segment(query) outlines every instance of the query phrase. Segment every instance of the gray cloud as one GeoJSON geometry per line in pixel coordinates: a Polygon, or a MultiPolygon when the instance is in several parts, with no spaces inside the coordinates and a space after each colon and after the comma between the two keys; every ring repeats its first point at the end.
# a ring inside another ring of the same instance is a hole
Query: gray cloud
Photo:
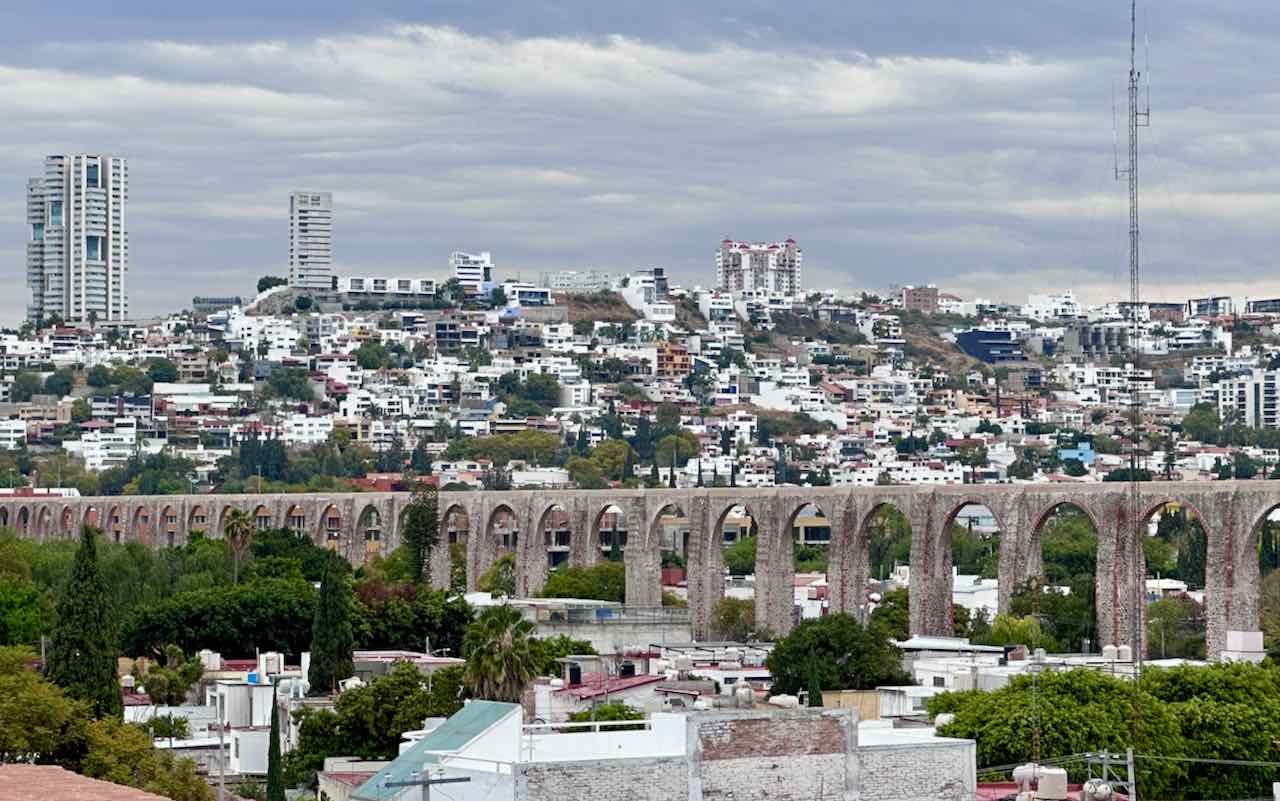
{"type": "MultiPolygon", "coordinates": [[[[712,281],[712,248],[720,238],[796,237],[806,249],[809,285],[857,288],[930,280],[963,293],[1017,299],[1029,290],[1069,286],[1095,300],[1124,292],[1125,190],[1112,179],[1111,92],[1124,79],[1123,20],[1048,6],[1059,27],[983,3],[960,15],[948,4],[897,3],[902,14],[815,12],[808,41],[774,4],[757,2],[736,17],[713,4],[683,33],[644,28],[625,12],[615,19],[585,19],[566,4],[536,4],[549,13],[536,24],[518,15],[482,34],[497,12],[479,3],[460,28],[429,20],[283,36],[153,37],[47,43],[0,63],[0,186],[0,256],[7,264],[0,315],[12,321],[22,314],[23,182],[48,151],[83,149],[119,152],[131,158],[131,280],[135,310],[145,313],[179,307],[199,292],[251,291],[256,276],[285,270],[287,194],[293,188],[332,189],[338,209],[335,250],[342,272],[442,275],[449,249],[491,249],[505,274],[579,265],[621,270],[658,263],[688,284],[712,281]],[[841,46],[831,32],[860,21],[868,26],[841,46]],[[912,19],[929,8],[938,19],[912,19]]],[[[1276,201],[1277,99],[1253,66],[1268,58],[1267,27],[1233,14],[1206,21],[1202,8],[1174,26],[1180,3],[1160,9],[1152,136],[1144,147],[1146,284],[1154,298],[1196,293],[1234,282],[1246,293],[1280,293],[1269,266],[1276,201]]]]}

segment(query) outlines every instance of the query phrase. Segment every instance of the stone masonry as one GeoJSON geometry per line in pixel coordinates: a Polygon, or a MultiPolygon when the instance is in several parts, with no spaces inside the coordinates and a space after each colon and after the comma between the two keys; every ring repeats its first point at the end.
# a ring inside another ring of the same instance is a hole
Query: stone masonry
{"type": "MultiPolygon", "coordinates": [[[[599,531],[607,510],[617,513],[628,534],[623,554],[629,606],[660,606],[661,516],[682,511],[690,522],[686,551],[689,603],[695,635],[705,636],[709,612],[722,593],[721,528],[732,508],[742,504],[757,524],[756,616],[759,629],[782,635],[792,627],[793,574],[790,533],[794,516],[812,502],[830,520],[829,573],[831,610],[864,615],[870,518],[877,509],[888,504],[903,512],[912,528],[910,618],[912,633],[942,635],[951,633],[952,560],[949,527],[959,510],[977,504],[990,509],[1002,534],[999,554],[1000,609],[1007,608],[1011,588],[1041,572],[1040,531],[1049,514],[1065,503],[1088,514],[1099,534],[1096,583],[1099,643],[1131,644],[1135,585],[1134,554],[1141,545],[1128,518],[1128,485],[1102,483],[937,486],[933,487],[707,488],[672,490],[455,492],[441,493],[442,534],[465,544],[470,588],[504,548],[498,525],[506,520],[506,547],[515,554],[518,593],[535,594],[547,579],[545,534],[552,511],[564,511],[571,531],[568,563],[587,566],[603,558],[599,531]]],[[[217,538],[231,509],[242,509],[261,526],[293,528],[355,563],[398,546],[408,493],[129,496],[67,498],[11,497],[0,500],[0,524],[36,540],[73,538],[83,522],[96,525],[115,541],[138,541],[160,547],[183,544],[195,530],[217,538]]],[[[1259,581],[1257,546],[1259,523],[1280,504],[1280,481],[1156,482],[1140,485],[1142,520],[1173,502],[1197,513],[1209,538],[1206,578],[1207,645],[1211,655],[1225,648],[1227,630],[1257,630],[1259,581]]],[[[432,557],[432,581],[442,586],[449,576],[449,549],[441,546],[432,557]]]]}

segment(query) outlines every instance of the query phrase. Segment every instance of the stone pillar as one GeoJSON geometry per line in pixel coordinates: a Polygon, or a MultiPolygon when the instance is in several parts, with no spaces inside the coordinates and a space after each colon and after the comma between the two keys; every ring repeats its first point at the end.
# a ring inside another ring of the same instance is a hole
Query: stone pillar
{"type": "Polygon", "coordinates": [[[570,518],[571,533],[569,563],[572,567],[584,567],[594,565],[599,559],[600,554],[595,529],[597,519],[605,507],[595,508],[591,505],[589,498],[577,493],[570,499],[567,508],[570,518]]]}
{"type": "Polygon", "coordinates": [[[1036,495],[1024,488],[999,502],[994,499],[986,505],[996,518],[1000,533],[998,575],[998,612],[1007,614],[1012,594],[1028,581],[1041,578],[1043,574],[1043,562],[1039,531],[1040,517],[1053,508],[1054,500],[1036,495]]]}
{"type": "Polygon", "coordinates": [[[790,527],[789,500],[781,500],[776,494],[757,499],[749,508],[756,519],[758,531],[755,582],[757,631],[766,632],[775,637],[784,636],[792,629],[794,617],[794,575],[793,548],[790,527]]]}
{"type": "Polygon", "coordinates": [[[952,606],[953,586],[951,544],[947,527],[946,512],[936,493],[910,495],[903,512],[911,523],[912,535],[909,605],[910,634],[915,635],[949,636],[953,633],[952,606]]]}
{"type": "Polygon", "coordinates": [[[831,534],[828,550],[828,607],[830,613],[845,613],[854,615],[861,622],[866,623],[866,589],[869,571],[868,544],[861,517],[864,512],[856,505],[853,495],[825,501],[828,507],[822,510],[828,517],[831,534]]]}
{"type": "Polygon", "coordinates": [[[647,496],[635,496],[616,503],[626,514],[628,537],[627,544],[623,555],[626,580],[626,606],[643,607],[661,607],[660,563],[661,545],[655,520],[663,504],[660,498],[655,498],[653,503],[647,503],[647,496]]]}
{"type": "Polygon", "coordinates": [[[1097,642],[1099,647],[1108,644],[1131,645],[1134,615],[1143,615],[1142,607],[1135,608],[1135,582],[1141,582],[1145,573],[1145,563],[1140,574],[1135,575],[1134,548],[1141,548],[1141,540],[1137,541],[1135,525],[1130,521],[1128,494],[1123,490],[1091,496],[1088,501],[1088,511],[1093,518],[1098,530],[1097,569],[1095,579],[1095,597],[1097,612],[1097,642]]]}
{"type": "Polygon", "coordinates": [[[1258,528],[1270,505],[1267,491],[1249,489],[1254,482],[1232,482],[1236,485],[1231,493],[1197,493],[1187,499],[1200,514],[1207,539],[1205,584],[1206,653],[1209,658],[1217,657],[1226,647],[1228,630],[1257,631],[1260,625],[1258,605],[1260,582],[1258,559],[1258,528]]]}
{"type": "Polygon", "coordinates": [[[714,517],[718,512],[714,511],[710,498],[706,494],[688,500],[689,508],[685,510],[689,520],[689,547],[685,557],[686,561],[685,572],[688,595],[688,605],[694,638],[701,640],[711,638],[710,619],[715,604],[724,596],[722,541],[714,517]]]}
{"type": "Polygon", "coordinates": [[[521,520],[528,521],[523,524],[516,551],[516,596],[521,597],[530,597],[539,593],[545,584],[548,573],[547,553],[544,536],[544,517],[550,513],[553,501],[545,496],[537,495],[524,504],[524,508],[518,514],[521,520]]]}

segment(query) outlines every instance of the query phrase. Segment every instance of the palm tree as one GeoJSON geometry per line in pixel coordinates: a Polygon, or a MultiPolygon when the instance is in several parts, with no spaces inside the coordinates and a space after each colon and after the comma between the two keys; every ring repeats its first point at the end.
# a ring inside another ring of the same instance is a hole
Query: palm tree
{"type": "Polygon", "coordinates": [[[537,661],[533,649],[534,640],[531,636],[535,626],[518,611],[506,605],[491,607],[482,613],[468,629],[464,639],[463,650],[466,657],[464,680],[474,697],[488,700],[518,703],[527,684],[537,674],[537,661]]]}
{"type": "Polygon", "coordinates": [[[224,539],[232,554],[233,560],[233,582],[237,583],[242,556],[250,541],[256,529],[256,523],[249,513],[241,509],[233,509],[228,514],[223,527],[224,539]]]}

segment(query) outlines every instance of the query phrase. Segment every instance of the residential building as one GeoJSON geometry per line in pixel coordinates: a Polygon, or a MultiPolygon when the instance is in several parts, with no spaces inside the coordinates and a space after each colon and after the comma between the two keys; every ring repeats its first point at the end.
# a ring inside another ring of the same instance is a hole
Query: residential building
{"type": "Polygon", "coordinates": [[[414,298],[434,298],[437,292],[437,282],[432,278],[401,278],[358,276],[348,276],[340,279],[338,285],[339,291],[354,296],[392,297],[405,299],[414,298]]]}
{"type": "Polygon", "coordinates": [[[904,311],[932,315],[938,312],[939,292],[937,287],[933,285],[926,286],[907,286],[902,289],[902,304],[904,311]]]}
{"type": "Polygon", "coordinates": [[[1234,308],[1233,299],[1229,296],[1214,296],[1210,297],[1196,298],[1187,300],[1187,315],[1191,317],[1217,317],[1231,315],[1234,308]]]}
{"type": "Polygon", "coordinates": [[[0,420],[0,449],[7,450],[16,450],[26,445],[27,423],[23,420],[17,419],[0,420]]]}
{"type": "Polygon", "coordinates": [[[655,373],[661,378],[676,379],[682,379],[692,371],[692,361],[687,348],[670,342],[662,342],[657,346],[656,351],[655,373]]]}
{"type": "Polygon", "coordinates": [[[326,291],[332,289],[332,265],[333,261],[332,242],[334,209],[332,193],[295,191],[290,196],[289,286],[301,289],[326,291]]]}
{"type": "Polygon", "coordinates": [[[455,251],[449,255],[449,270],[459,283],[468,297],[486,294],[491,290],[493,281],[493,263],[490,251],[483,251],[477,254],[455,251]]]}
{"type": "Polygon", "coordinates": [[[596,270],[561,270],[550,272],[543,272],[540,277],[540,285],[556,292],[562,292],[568,294],[585,294],[610,290],[616,278],[611,274],[596,270]]]}
{"type": "Polygon", "coordinates": [[[995,364],[1006,362],[1021,362],[1025,360],[1023,352],[1010,331],[997,331],[973,329],[956,334],[956,344],[965,353],[986,363],[995,364]]]}
{"type": "Polygon", "coordinates": [[[755,290],[762,290],[770,294],[789,297],[799,295],[802,287],[801,268],[803,255],[795,240],[789,238],[783,242],[765,243],[734,242],[728,239],[723,239],[716,254],[717,288],[736,293],[755,290]]]}
{"type": "Polygon", "coordinates": [[[1022,309],[1023,315],[1039,321],[1045,321],[1080,318],[1084,316],[1084,312],[1070,289],[1060,293],[1030,294],[1027,302],[1022,309]]]}
{"type": "Polygon", "coordinates": [[[129,252],[125,210],[128,199],[128,170],[125,158],[106,155],[69,154],[46,156],[44,176],[30,179],[27,185],[27,221],[31,229],[27,250],[27,283],[32,295],[26,316],[33,321],[56,315],[70,322],[107,322],[127,320],[129,312],[127,281],[129,252]]]}
{"type": "Polygon", "coordinates": [[[192,298],[192,310],[197,314],[210,314],[243,305],[242,297],[236,296],[197,296],[192,298]]]}
{"type": "Polygon", "coordinates": [[[1280,370],[1251,369],[1247,374],[1230,376],[1215,382],[1219,415],[1222,420],[1252,428],[1280,428],[1280,410],[1278,406],[1280,395],[1277,391],[1277,382],[1280,377],[1280,370]]]}

